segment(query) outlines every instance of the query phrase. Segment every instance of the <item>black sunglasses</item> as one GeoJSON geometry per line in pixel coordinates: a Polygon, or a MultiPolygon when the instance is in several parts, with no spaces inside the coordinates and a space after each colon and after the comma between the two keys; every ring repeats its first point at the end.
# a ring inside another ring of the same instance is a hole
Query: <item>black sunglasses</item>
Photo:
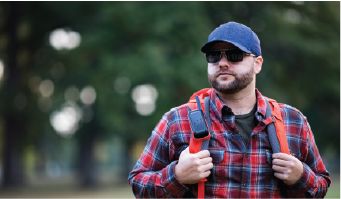
{"type": "Polygon", "coordinates": [[[208,63],[216,63],[220,61],[224,52],[228,61],[233,62],[239,62],[243,60],[244,56],[249,55],[255,56],[255,55],[248,53],[242,51],[238,49],[220,49],[222,50],[211,51],[207,51],[206,54],[206,59],[208,63]]]}

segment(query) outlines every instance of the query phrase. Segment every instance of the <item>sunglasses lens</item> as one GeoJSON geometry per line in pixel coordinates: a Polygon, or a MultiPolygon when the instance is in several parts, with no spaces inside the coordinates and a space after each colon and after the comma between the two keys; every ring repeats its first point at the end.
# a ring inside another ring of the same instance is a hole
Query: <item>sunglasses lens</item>
{"type": "Polygon", "coordinates": [[[214,51],[210,52],[207,52],[206,54],[206,58],[208,63],[214,63],[218,62],[221,58],[221,52],[219,51],[214,51]]]}
{"type": "Polygon", "coordinates": [[[236,49],[232,50],[230,50],[225,52],[226,55],[228,60],[232,62],[238,62],[242,61],[244,56],[244,52],[240,50],[236,49]]]}
{"type": "MultiPolygon", "coordinates": [[[[226,50],[225,53],[228,61],[233,62],[238,62],[242,61],[244,56],[244,52],[238,49],[229,49],[231,50],[226,50]]],[[[211,51],[206,53],[206,58],[208,63],[215,63],[219,62],[222,57],[222,55],[221,51],[211,51]]]]}

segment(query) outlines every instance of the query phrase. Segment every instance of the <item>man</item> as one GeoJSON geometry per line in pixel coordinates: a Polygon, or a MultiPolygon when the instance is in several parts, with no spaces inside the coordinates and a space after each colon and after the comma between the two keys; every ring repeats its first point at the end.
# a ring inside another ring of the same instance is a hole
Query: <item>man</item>
{"type": "Polygon", "coordinates": [[[208,41],[200,50],[205,53],[208,64],[208,80],[213,88],[201,90],[192,96],[205,94],[209,96],[209,116],[211,120],[211,135],[208,150],[203,150],[197,153],[189,153],[188,147],[192,134],[188,113],[194,108],[188,103],[172,109],[164,115],[152,133],[143,152],[129,176],[129,181],[136,197],[197,197],[198,190],[197,185],[200,179],[207,178],[205,185],[205,198],[262,198],[285,197],[324,197],[331,182],[329,175],[320,156],[310,127],[304,115],[296,109],[288,105],[279,103],[279,110],[282,116],[288,143],[291,154],[281,153],[273,153],[269,140],[266,127],[272,121],[266,118],[266,100],[269,100],[256,89],[256,76],[261,70],[263,61],[259,38],[250,28],[242,24],[234,22],[229,22],[219,26],[208,36],[208,41]]]}

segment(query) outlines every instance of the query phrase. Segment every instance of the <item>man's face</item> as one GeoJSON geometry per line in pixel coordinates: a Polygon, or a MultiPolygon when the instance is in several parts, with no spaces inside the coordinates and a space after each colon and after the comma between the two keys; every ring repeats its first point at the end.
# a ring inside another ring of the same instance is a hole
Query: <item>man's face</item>
{"type": "MultiPolygon", "coordinates": [[[[248,86],[255,79],[255,75],[261,70],[257,68],[259,63],[255,62],[255,57],[251,55],[244,55],[243,60],[238,62],[234,62],[228,61],[223,52],[222,58],[215,63],[208,63],[208,79],[212,87],[218,91],[225,94],[233,94],[238,92],[248,86]]],[[[224,49],[237,49],[234,45],[224,42],[213,44],[210,50],[217,51],[224,49]]]]}

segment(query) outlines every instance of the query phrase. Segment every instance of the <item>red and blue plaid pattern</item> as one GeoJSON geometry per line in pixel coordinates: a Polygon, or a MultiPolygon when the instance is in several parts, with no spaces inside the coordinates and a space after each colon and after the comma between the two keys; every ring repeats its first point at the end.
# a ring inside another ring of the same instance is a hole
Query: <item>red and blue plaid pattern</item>
{"type": "MultiPolygon", "coordinates": [[[[256,118],[259,122],[251,134],[250,142],[246,143],[238,133],[234,121],[235,117],[222,102],[214,91],[210,96],[210,116],[212,120],[212,130],[209,149],[213,161],[214,167],[205,184],[205,196],[209,198],[267,198],[290,197],[324,197],[331,182],[328,172],[325,167],[315,143],[313,135],[305,116],[296,109],[288,105],[280,104],[290,150],[304,164],[304,172],[302,177],[296,184],[289,187],[280,182],[274,175],[272,168],[272,152],[266,131],[266,125],[271,122],[271,118],[265,118],[266,108],[264,96],[256,89],[257,101],[256,118]]],[[[136,197],[196,197],[197,191],[197,185],[181,185],[175,178],[174,169],[181,152],[188,146],[192,132],[188,118],[189,106],[185,104],[170,110],[164,115],[153,131],[141,155],[129,176],[129,181],[136,197]]]]}

